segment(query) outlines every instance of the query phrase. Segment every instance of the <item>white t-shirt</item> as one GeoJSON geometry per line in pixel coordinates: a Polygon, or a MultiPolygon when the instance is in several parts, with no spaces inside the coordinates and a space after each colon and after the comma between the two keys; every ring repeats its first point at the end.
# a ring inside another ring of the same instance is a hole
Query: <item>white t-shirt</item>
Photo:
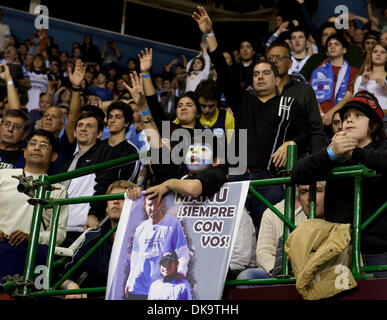
{"type": "MultiPolygon", "coordinates": [[[[0,230],[9,235],[14,231],[19,230],[29,234],[31,227],[31,223],[33,216],[34,206],[28,203],[29,197],[23,193],[18,192],[17,188],[19,181],[12,176],[18,176],[23,174],[23,169],[0,169],[0,230]]],[[[49,242],[52,220],[52,209],[44,209],[43,211],[42,222],[40,230],[39,243],[42,244],[48,244],[49,242]]],[[[68,205],[61,207],[56,242],[59,246],[64,240],[66,236],[66,226],[68,214],[68,205]]],[[[53,190],[50,195],[51,198],[58,199],[63,199],[67,197],[67,190],[59,184],[54,184],[58,189],[53,190]]],[[[34,180],[39,179],[39,174],[33,174],[25,172],[26,176],[32,176],[34,180]]]]}
{"type": "Polygon", "coordinates": [[[28,111],[35,109],[39,107],[40,94],[46,92],[47,90],[48,81],[50,80],[48,75],[46,74],[41,73],[37,73],[34,71],[27,73],[30,80],[31,86],[31,87],[28,91],[28,99],[29,99],[26,107],[27,107],[28,111]]]}
{"type": "Polygon", "coordinates": [[[375,95],[375,96],[378,100],[379,104],[383,110],[387,110],[387,91],[377,84],[375,80],[370,80],[365,84],[362,83],[362,77],[361,75],[356,78],[354,86],[354,93],[355,95],[358,91],[365,90],[375,95]]]}

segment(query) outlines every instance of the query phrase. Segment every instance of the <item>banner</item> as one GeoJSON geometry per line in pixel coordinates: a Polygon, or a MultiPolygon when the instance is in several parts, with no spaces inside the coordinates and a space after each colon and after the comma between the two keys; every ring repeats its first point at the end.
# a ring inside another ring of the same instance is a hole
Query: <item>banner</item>
{"type": "Polygon", "coordinates": [[[150,200],[142,194],[136,201],[131,201],[125,194],[125,202],[117,230],[110,260],[106,296],[107,300],[155,299],[166,300],[217,300],[221,299],[232,251],[249,186],[249,181],[225,183],[220,191],[211,198],[185,196],[180,194],[169,193],[163,197],[160,204],[150,200]],[[177,272],[170,274],[168,269],[173,269],[174,265],[177,272]]]}

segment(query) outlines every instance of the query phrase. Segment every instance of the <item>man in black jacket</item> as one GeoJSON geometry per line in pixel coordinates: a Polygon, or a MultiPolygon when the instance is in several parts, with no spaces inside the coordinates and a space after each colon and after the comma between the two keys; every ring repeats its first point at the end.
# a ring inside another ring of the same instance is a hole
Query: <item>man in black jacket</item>
{"type": "MultiPolygon", "coordinates": [[[[326,179],[331,170],[337,166],[363,164],[368,168],[376,170],[376,176],[371,178],[365,178],[362,183],[363,187],[362,200],[362,217],[360,221],[364,222],[387,201],[387,143],[383,129],[383,112],[376,99],[363,94],[357,95],[344,105],[340,111],[340,115],[343,122],[343,130],[337,133],[333,138],[330,146],[299,160],[292,172],[291,176],[293,181],[300,184],[308,184],[317,180],[322,180],[326,179]]],[[[340,223],[352,223],[354,208],[354,178],[341,178],[327,181],[324,206],[325,210],[325,220],[340,223]]],[[[380,265],[387,264],[387,216],[385,213],[380,215],[361,232],[361,251],[366,265],[380,265]]],[[[375,277],[387,277],[387,272],[376,272],[375,277]]]]}
{"type": "MultiPolygon", "coordinates": [[[[204,8],[199,5],[198,12],[193,12],[193,17],[207,41],[210,56],[218,75],[219,83],[234,114],[237,129],[247,129],[247,170],[243,174],[228,177],[230,181],[273,178],[278,168],[285,167],[286,163],[287,146],[294,143],[302,147],[306,142],[305,132],[301,132],[305,126],[304,117],[297,101],[293,97],[277,96],[275,87],[279,85],[280,81],[277,67],[271,62],[267,60],[259,61],[254,66],[252,84],[253,90],[248,91],[241,89],[236,80],[234,73],[230,71],[218,46],[210,18],[204,8]]],[[[266,206],[252,194],[248,194],[245,206],[252,217],[257,230],[259,229],[260,221],[266,206]]],[[[283,188],[279,185],[256,189],[273,204],[279,202],[284,196],[283,188]]]]}
{"type": "Polygon", "coordinates": [[[291,55],[291,50],[289,46],[286,42],[274,42],[269,48],[267,52],[267,59],[275,64],[278,69],[281,81],[278,87],[279,94],[295,98],[299,103],[305,117],[305,121],[307,124],[308,135],[310,138],[307,145],[306,144],[307,150],[298,148],[298,154],[303,155],[307,152],[314,152],[326,146],[326,138],[322,121],[315,93],[311,86],[307,83],[296,80],[294,76],[287,73],[292,64],[291,55]]]}

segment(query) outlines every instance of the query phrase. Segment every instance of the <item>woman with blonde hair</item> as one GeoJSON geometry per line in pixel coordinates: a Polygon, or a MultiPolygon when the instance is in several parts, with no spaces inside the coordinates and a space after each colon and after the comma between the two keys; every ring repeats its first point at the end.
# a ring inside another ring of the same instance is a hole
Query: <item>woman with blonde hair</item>
{"type": "Polygon", "coordinates": [[[387,45],[377,42],[372,48],[370,52],[367,56],[359,72],[359,75],[356,79],[354,85],[354,95],[359,91],[365,90],[373,94],[377,99],[384,112],[386,119],[387,111],[387,45]]]}

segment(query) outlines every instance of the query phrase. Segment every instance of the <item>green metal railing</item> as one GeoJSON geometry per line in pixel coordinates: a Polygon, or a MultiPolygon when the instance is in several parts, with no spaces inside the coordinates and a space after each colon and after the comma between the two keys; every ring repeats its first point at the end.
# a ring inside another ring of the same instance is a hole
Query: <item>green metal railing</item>
{"type": "MultiPolygon", "coordinates": [[[[10,277],[5,283],[0,286],[0,290],[10,293],[15,296],[33,297],[105,292],[105,287],[68,290],[59,290],[62,283],[76,271],[98,247],[116,231],[117,225],[113,228],[91,248],[87,254],[79,261],[58,281],[52,286],[52,276],[53,268],[67,261],[65,257],[54,261],[56,237],[61,206],[80,203],[118,199],[124,199],[124,193],[63,199],[53,199],[49,197],[52,184],[82,176],[101,170],[126,164],[137,160],[148,153],[142,153],[117,159],[64,173],[51,176],[42,176],[34,182],[37,186],[34,200],[36,203],[34,208],[23,280],[10,277]],[[42,213],[44,208],[53,208],[52,225],[48,249],[46,264],[48,272],[47,281],[49,289],[34,291],[33,284],[35,277],[34,270],[42,213]]],[[[387,202],[366,221],[362,224],[361,217],[362,193],[362,182],[364,178],[372,177],[376,174],[362,165],[334,168],[327,179],[335,179],[353,177],[355,186],[354,191],[355,200],[353,229],[352,234],[352,263],[351,270],[356,280],[372,277],[372,275],[365,275],[364,272],[387,270],[387,266],[360,266],[360,250],[361,232],[387,209],[387,202]]],[[[284,222],[283,237],[283,243],[285,243],[291,231],[295,229],[294,218],[295,187],[289,176],[269,179],[250,181],[250,191],[278,216],[284,222]],[[275,185],[285,185],[285,202],[284,215],[278,210],[254,188],[275,185]]],[[[226,281],[226,285],[279,284],[295,283],[295,278],[291,275],[287,256],[283,247],[282,273],[281,277],[266,279],[236,280],[226,281]]],[[[290,172],[295,164],[297,156],[297,146],[288,146],[286,172],[290,172]]],[[[309,192],[309,218],[315,218],[316,212],[315,185],[311,185],[309,192]]]]}

